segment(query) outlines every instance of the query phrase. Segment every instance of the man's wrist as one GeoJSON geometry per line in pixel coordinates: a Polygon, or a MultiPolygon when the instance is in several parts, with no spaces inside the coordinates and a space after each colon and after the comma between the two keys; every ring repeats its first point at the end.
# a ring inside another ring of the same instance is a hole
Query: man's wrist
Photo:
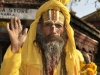
{"type": "Polygon", "coordinates": [[[18,53],[21,47],[21,46],[17,44],[18,45],[14,44],[11,44],[11,51],[14,53],[18,53]]]}

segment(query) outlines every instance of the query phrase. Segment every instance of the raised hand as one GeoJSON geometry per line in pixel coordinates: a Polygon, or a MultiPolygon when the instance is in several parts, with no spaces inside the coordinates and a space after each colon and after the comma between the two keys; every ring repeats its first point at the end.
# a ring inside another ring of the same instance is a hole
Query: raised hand
{"type": "Polygon", "coordinates": [[[25,28],[22,33],[22,26],[20,21],[21,20],[16,17],[15,16],[12,20],[11,18],[11,24],[7,23],[7,30],[10,38],[11,44],[11,48],[12,52],[17,53],[25,41],[27,36],[27,30],[29,29],[25,28]]]}

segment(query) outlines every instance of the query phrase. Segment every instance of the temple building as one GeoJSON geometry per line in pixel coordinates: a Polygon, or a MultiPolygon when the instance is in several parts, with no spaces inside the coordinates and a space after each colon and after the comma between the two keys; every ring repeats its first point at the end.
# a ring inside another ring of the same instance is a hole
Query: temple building
{"type": "MultiPolygon", "coordinates": [[[[100,9],[97,9],[97,10],[89,14],[82,17],[81,19],[86,22],[91,26],[94,27],[100,31],[100,9]]],[[[97,49],[97,53],[95,55],[95,61],[99,67],[100,65],[100,37],[99,38],[95,38],[95,36],[90,36],[93,37],[98,41],[98,44],[99,42],[97,49]]],[[[97,34],[99,37],[100,35],[100,34],[97,34]]],[[[98,68],[99,70],[100,73],[100,68],[98,68]]],[[[92,31],[92,33],[93,33],[93,32],[92,31]]]]}

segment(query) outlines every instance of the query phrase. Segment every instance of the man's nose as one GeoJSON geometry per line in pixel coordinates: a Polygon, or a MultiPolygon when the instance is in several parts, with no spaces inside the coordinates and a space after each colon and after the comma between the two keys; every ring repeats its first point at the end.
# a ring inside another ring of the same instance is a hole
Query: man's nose
{"type": "Polygon", "coordinates": [[[51,30],[52,33],[55,34],[56,34],[57,30],[55,25],[52,25],[51,30]]]}

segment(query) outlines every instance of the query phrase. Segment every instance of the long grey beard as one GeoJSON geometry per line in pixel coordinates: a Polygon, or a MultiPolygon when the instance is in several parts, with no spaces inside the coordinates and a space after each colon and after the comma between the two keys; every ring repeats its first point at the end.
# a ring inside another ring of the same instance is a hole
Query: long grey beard
{"type": "Polygon", "coordinates": [[[50,73],[49,72],[54,69],[54,68],[58,63],[60,59],[62,50],[63,47],[66,42],[67,37],[66,36],[68,35],[64,34],[60,37],[59,36],[55,36],[57,37],[57,40],[53,41],[48,41],[47,37],[45,37],[41,30],[41,25],[39,24],[37,28],[37,35],[36,40],[39,45],[42,49],[42,53],[44,54],[43,57],[45,61],[43,61],[44,64],[45,62],[44,67],[46,70],[45,69],[45,74],[43,75],[50,75],[50,73]]]}
{"type": "Polygon", "coordinates": [[[51,41],[47,40],[44,36],[40,35],[39,34],[38,40],[41,46],[43,54],[44,54],[43,57],[44,58],[45,56],[45,61],[42,62],[44,63],[45,62],[44,66],[45,70],[45,74],[43,75],[50,75],[50,71],[53,70],[54,70],[54,68],[58,63],[60,59],[63,48],[63,47],[65,43],[65,42],[62,37],[56,36],[57,38],[57,40],[51,41]]]}
{"type": "Polygon", "coordinates": [[[60,59],[62,50],[64,44],[63,40],[62,42],[57,41],[53,41],[53,42],[44,43],[43,46],[44,50],[45,48],[44,52],[46,59],[47,73],[49,75],[51,70],[55,69],[54,68],[58,63],[60,59]]]}

